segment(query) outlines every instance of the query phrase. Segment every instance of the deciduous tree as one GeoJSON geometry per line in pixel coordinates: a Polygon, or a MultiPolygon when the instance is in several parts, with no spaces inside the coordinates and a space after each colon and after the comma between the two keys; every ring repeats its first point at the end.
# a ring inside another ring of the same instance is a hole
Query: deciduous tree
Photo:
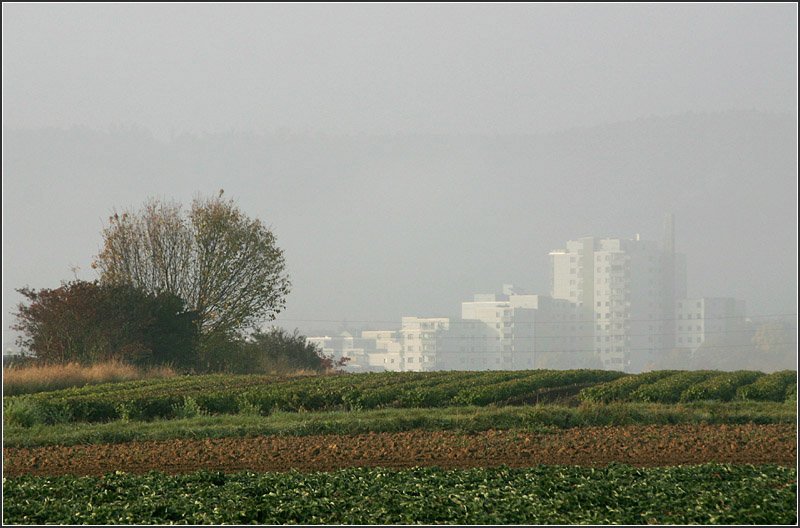
{"type": "Polygon", "coordinates": [[[235,337],[266,320],[271,320],[283,309],[290,286],[282,250],[277,247],[274,233],[259,220],[249,218],[230,200],[223,199],[221,190],[216,198],[195,198],[188,213],[184,213],[180,204],[150,199],[141,210],[113,214],[103,232],[104,244],[93,265],[99,270],[101,282],[107,284],[131,284],[152,293],[168,292],[185,300],[189,309],[198,314],[197,325],[202,344],[207,344],[221,336],[235,337]]]}

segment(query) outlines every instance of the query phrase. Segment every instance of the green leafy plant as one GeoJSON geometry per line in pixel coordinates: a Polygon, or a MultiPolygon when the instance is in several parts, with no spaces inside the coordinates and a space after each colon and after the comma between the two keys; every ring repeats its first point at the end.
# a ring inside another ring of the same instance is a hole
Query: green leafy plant
{"type": "Polygon", "coordinates": [[[190,396],[184,396],[183,403],[173,405],[172,408],[174,416],[179,419],[186,418],[191,418],[209,414],[205,410],[200,407],[195,399],[190,396]]]}
{"type": "Polygon", "coordinates": [[[433,467],[398,470],[383,468],[351,468],[328,472],[234,473],[203,471],[182,475],[110,473],[100,477],[46,477],[28,476],[3,479],[3,521],[10,524],[278,524],[475,524],[490,525],[591,524],[595,525],[694,524],[797,524],[795,467],[714,464],[642,468],[612,463],[604,467],[542,466],[527,468],[502,467],[447,470],[433,467]]]}
{"type": "Polygon", "coordinates": [[[792,384],[797,385],[797,372],[792,370],[783,370],[762,377],[750,384],[740,387],[737,391],[737,396],[743,399],[761,401],[784,401],[787,396],[787,392],[792,384]]]}

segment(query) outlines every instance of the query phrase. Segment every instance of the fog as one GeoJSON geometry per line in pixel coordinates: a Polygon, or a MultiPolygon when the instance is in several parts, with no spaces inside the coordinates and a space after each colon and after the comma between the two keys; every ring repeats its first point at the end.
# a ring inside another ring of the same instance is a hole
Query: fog
{"type": "Polygon", "coordinates": [[[3,343],[13,342],[10,313],[19,299],[15,287],[56,288],[61,280],[95,278],[89,264],[101,245],[100,231],[113,208],[139,207],[149,196],[188,202],[199,193],[210,195],[222,187],[247,213],[272,225],[294,286],[278,323],[310,334],[347,325],[397,328],[401,316],[458,316],[461,302],[510,282],[540,295],[550,293],[548,252],[582,236],[660,239],[663,214],[676,214],[676,249],[687,255],[689,295],[743,298],[752,317],[782,314],[797,319],[797,7],[793,4],[570,5],[205,4],[181,5],[3,4],[3,343]]]}

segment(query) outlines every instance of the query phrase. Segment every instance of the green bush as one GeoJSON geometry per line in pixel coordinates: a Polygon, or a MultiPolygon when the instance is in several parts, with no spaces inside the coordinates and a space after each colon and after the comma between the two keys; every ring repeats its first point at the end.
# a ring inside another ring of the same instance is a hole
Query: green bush
{"type": "Polygon", "coordinates": [[[667,377],[654,382],[643,385],[631,393],[631,400],[636,401],[658,403],[677,403],[680,399],[683,392],[693,385],[702,382],[718,373],[714,371],[679,371],[679,372],[667,377]]]}
{"type": "Polygon", "coordinates": [[[673,375],[679,372],[675,370],[662,370],[644,373],[636,375],[626,375],[612,381],[600,384],[581,390],[578,397],[581,401],[601,403],[608,403],[616,401],[629,401],[633,392],[641,386],[647,384],[654,382],[673,375]]]}
{"type": "Polygon", "coordinates": [[[737,389],[742,386],[752,383],[765,374],[753,371],[735,371],[737,372],[722,373],[689,387],[681,394],[680,401],[684,402],[706,400],[730,401],[735,398],[737,389]]]}
{"type": "Polygon", "coordinates": [[[41,423],[39,417],[36,403],[30,397],[24,396],[4,398],[3,411],[3,420],[5,425],[15,425],[23,427],[29,427],[41,423]]]}
{"type": "Polygon", "coordinates": [[[786,397],[785,401],[790,402],[797,402],[797,382],[789,385],[786,392],[786,397]]]}
{"type": "Polygon", "coordinates": [[[540,389],[565,386],[590,382],[598,383],[612,380],[624,376],[622,372],[597,370],[580,370],[560,371],[540,370],[523,378],[510,380],[475,388],[467,387],[453,397],[453,403],[468,405],[486,405],[492,403],[502,403],[514,398],[527,395],[533,395],[540,389]]]}
{"type": "Polygon", "coordinates": [[[184,400],[181,404],[172,404],[172,415],[177,419],[192,418],[208,414],[207,412],[202,409],[194,398],[185,395],[184,400]]]}
{"type": "Polygon", "coordinates": [[[797,385],[797,372],[792,370],[783,370],[761,377],[751,384],[740,387],[737,391],[737,396],[742,399],[760,401],[774,401],[778,402],[785,401],[787,397],[787,392],[792,384],[797,385]]]}

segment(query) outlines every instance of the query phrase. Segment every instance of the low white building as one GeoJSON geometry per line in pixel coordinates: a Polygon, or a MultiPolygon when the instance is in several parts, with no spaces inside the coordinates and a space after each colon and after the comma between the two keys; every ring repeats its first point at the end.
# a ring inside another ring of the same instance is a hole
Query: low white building
{"type": "Polygon", "coordinates": [[[437,369],[452,370],[512,370],[574,366],[578,368],[585,364],[584,357],[593,355],[591,323],[580,320],[580,313],[576,304],[563,299],[554,299],[548,296],[524,294],[505,284],[503,292],[494,294],[475,294],[473,301],[462,303],[462,318],[451,323],[450,331],[443,338],[437,369]]]}
{"type": "Polygon", "coordinates": [[[676,300],[675,313],[675,348],[689,349],[693,354],[701,344],[713,336],[740,331],[745,319],[745,302],[729,297],[703,297],[701,298],[685,298],[676,300]]]}
{"type": "Polygon", "coordinates": [[[374,342],[374,351],[368,355],[368,359],[367,370],[374,371],[403,371],[403,362],[402,345],[399,339],[399,332],[392,330],[376,330],[374,331],[362,331],[361,336],[364,341],[370,341],[374,342]]]}
{"type": "Polygon", "coordinates": [[[424,318],[407,316],[401,318],[401,328],[399,333],[402,355],[403,371],[426,371],[437,370],[437,365],[440,361],[439,357],[445,343],[444,339],[450,326],[450,318],[424,318]]]}

